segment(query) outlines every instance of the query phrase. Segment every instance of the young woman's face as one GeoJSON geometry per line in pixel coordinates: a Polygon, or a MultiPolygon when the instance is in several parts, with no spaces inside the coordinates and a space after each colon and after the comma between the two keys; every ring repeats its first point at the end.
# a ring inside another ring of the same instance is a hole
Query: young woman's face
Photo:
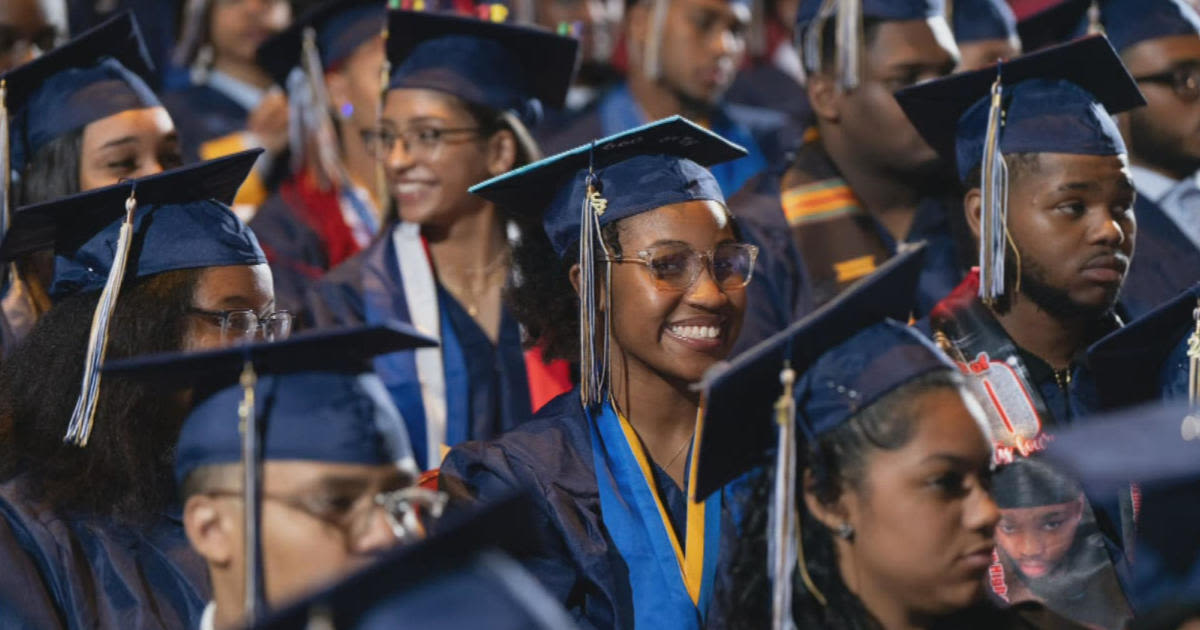
{"type": "Polygon", "coordinates": [[[1084,498],[1081,496],[1073,501],[1033,507],[1004,509],[997,531],[998,548],[1010,557],[1020,572],[1028,578],[1044,577],[1058,566],[1072,546],[1083,515],[1084,498]]]}
{"type": "Polygon", "coordinates": [[[82,134],[79,178],[81,192],[118,183],[120,180],[150,175],[183,165],[178,137],[171,119],[162,106],[124,111],[93,122],[85,126],[82,134]]]}
{"type": "Polygon", "coordinates": [[[226,58],[242,63],[254,63],[257,48],[268,38],[286,27],[291,15],[289,4],[283,0],[213,0],[209,24],[210,42],[218,59],[226,58]]]}
{"type": "Polygon", "coordinates": [[[963,392],[949,387],[930,390],[920,395],[914,407],[915,431],[907,445],[895,450],[872,450],[866,457],[860,488],[848,490],[844,505],[855,534],[851,542],[839,549],[852,555],[852,565],[857,575],[843,576],[848,585],[857,583],[857,593],[870,608],[872,601],[888,601],[893,608],[920,615],[942,615],[967,607],[984,595],[984,575],[992,560],[995,526],[1001,516],[989,493],[991,453],[989,443],[963,392]]]}
{"type": "Polygon", "coordinates": [[[185,334],[184,349],[189,351],[211,349],[227,346],[237,341],[238,337],[223,331],[218,317],[209,316],[198,312],[221,313],[232,311],[251,310],[258,316],[266,316],[275,311],[272,274],[266,264],[252,265],[235,265],[207,268],[201,273],[193,294],[192,303],[196,316],[191,318],[185,334]]]}
{"type": "MultiPolygon", "coordinates": [[[[697,383],[710,366],[728,356],[742,324],[746,301],[744,288],[723,288],[716,283],[709,270],[702,270],[690,286],[680,289],[664,288],[644,265],[635,263],[612,264],[613,331],[614,342],[630,364],[625,374],[635,377],[638,370],[645,370],[686,383],[697,383]]],[[[737,243],[726,211],[720,204],[710,201],[691,201],[667,206],[622,220],[619,225],[620,247],[624,259],[638,258],[641,252],[654,253],[665,249],[711,253],[720,246],[737,243]]]]}

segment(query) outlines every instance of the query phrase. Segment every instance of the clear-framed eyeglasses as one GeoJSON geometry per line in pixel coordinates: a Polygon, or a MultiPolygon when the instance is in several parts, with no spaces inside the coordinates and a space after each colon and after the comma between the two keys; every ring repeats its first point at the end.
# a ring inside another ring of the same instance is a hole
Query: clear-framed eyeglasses
{"type": "Polygon", "coordinates": [[[428,125],[417,125],[397,131],[389,128],[365,129],[360,131],[361,138],[369,154],[377,160],[383,161],[388,160],[398,143],[402,146],[406,154],[413,160],[428,160],[436,158],[441,148],[449,142],[462,140],[482,133],[481,127],[463,127],[451,128],[428,125]]]}
{"type": "Polygon", "coordinates": [[[283,310],[261,315],[250,309],[241,309],[221,311],[214,311],[191,307],[187,311],[194,315],[208,319],[220,327],[222,340],[236,342],[263,339],[269,341],[281,340],[287,338],[293,330],[294,317],[290,312],[283,310]]]}
{"type": "Polygon", "coordinates": [[[655,281],[656,288],[662,291],[685,291],[693,286],[702,271],[707,270],[714,282],[723,290],[737,290],[745,287],[751,281],[758,252],[757,246],[741,243],[724,243],[708,252],[699,252],[684,244],[667,244],[641,250],[632,256],[615,256],[602,260],[615,263],[633,263],[643,265],[655,281]]]}

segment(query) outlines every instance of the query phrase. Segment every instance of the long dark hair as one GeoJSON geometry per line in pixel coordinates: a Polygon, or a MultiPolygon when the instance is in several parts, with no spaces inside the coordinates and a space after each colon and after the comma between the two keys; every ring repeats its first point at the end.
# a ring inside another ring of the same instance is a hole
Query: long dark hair
{"type": "Polygon", "coordinates": [[[16,194],[17,205],[22,206],[64,197],[80,191],[80,173],[83,127],[75,130],[66,132],[48,142],[33,154],[20,171],[16,194]]]}
{"type": "MultiPolygon", "coordinates": [[[[65,512],[101,515],[132,521],[144,520],[166,509],[174,495],[172,479],[173,446],[186,411],[186,395],[157,388],[135,380],[109,376],[103,377],[91,440],[84,449],[64,444],[62,440],[78,394],[92,317],[99,298],[98,291],[67,297],[48,312],[0,368],[0,480],[20,478],[29,498],[65,512]]],[[[187,328],[186,316],[202,269],[168,271],[128,283],[116,304],[107,352],[108,359],[181,349],[187,328]]]]}
{"type": "MultiPolygon", "coordinates": [[[[815,445],[804,445],[799,450],[801,461],[798,469],[811,471],[815,497],[826,505],[835,502],[847,488],[861,489],[865,475],[866,458],[872,450],[896,450],[906,445],[913,436],[916,420],[915,403],[922,395],[934,389],[961,387],[961,378],[947,370],[928,373],[909,382],[889,393],[836,428],[821,435],[815,445]]],[[[793,617],[797,628],[819,628],[833,630],[877,630],[880,626],[855,594],[850,591],[841,577],[832,532],[808,511],[801,495],[797,499],[805,562],[812,584],[827,598],[824,606],[806,585],[798,569],[793,580],[793,617]]],[[[767,571],[767,527],[773,480],[772,470],[767,468],[753,480],[744,503],[743,535],[731,561],[730,579],[717,595],[733,629],[758,629],[770,626],[771,587],[767,571]]]]}

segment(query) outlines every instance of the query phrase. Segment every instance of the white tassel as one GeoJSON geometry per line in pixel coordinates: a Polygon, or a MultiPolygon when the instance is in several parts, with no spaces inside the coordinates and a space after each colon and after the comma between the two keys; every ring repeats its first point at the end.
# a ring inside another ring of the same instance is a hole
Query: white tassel
{"type": "Polygon", "coordinates": [[[7,94],[7,79],[0,79],[0,240],[1,242],[9,229],[11,218],[11,195],[10,134],[8,110],[6,102],[7,94]]]}
{"type": "Polygon", "coordinates": [[[1198,300],[1197,306],[1193,311],[1193,316],[1195,323],[1193,332],[1188,338],[1187,346],[1188,368],[1188,390],[1189,412],[1183,420],[1181,427],[1181,434],[1184,441],[1200,440],[1200,386],[1200,300],[1198,300]]]}
{"type": "Polygon", "coordinates": [[[979,265],[980,269],[979,297],[986,304],[991,304],[1005,292],[1005,257],[1008,239],[1007,234],[1008,169],[999,147],[1000,135],[1003,124],[1002,98],[1003,90],[999,73],[991,89],[991,98],[981,171],[981,200],[979,265]]]}
{"type": "Polygon", "coordinates": [[[852,90],[858,87],[860,79],[860,68],[862,7],[861,0],[839,0],[839,6],[836,21],[836,42],[838,53],[837,66],[842,87],[846,90],[852,90]]]}
{"type": "Polygon", "coordinates": [[[69,422],[64,442],[82,447],[87,446],[93,427],[101,377],[100,370],[107,348],[109,327],[126,271],[132,240],[137,203],[133,190],[126,202],[126,214],[120,229],[112,266],[94,313],[81,383],[80,394],[69,422]]]}
{"type": "Polygon", "coordinates": [[[648,79],[658,79],[661,74],[661,60],[662,34],[664,30],[669,0],[653,0],[650,30],[643,59],[643,72],[648,79]]]}
{"type": "Polygon", "coordinates": [[[810,75],[819,72],[822,65],[823,31],[825,23],[836,12],[838,0],[823,0],[814,19],[809,24],[803,36],[803,54],[807,71],[810,75]]]}
{"type": "Polygon", "coordinates": [[[772,630],[790,630],[795,627],[792,615],[793,577],[798,557],[798,540],[796,502],[796,450],[794,386],[797,373],[786,363],[780,374],[783,391],[775,406],[778,437],[774,490],[769,519],[768,554],[770,564],[769,569],[772,586],[772,630]]]}
{"type": "Polygon", "coordinates": [[[311,26],[304,29],[304,39],[301,59],[305,73],[308,77],[310,111],[308,118],[309,132],[314,142],[318,169],[325,179],[325,183],[332,183],[342,188],[348,188],[348,176],[339,155],[337,138],[330,115],[330,99],[325,89],[324,74],[316,44],[316,32],[311,26]]]}

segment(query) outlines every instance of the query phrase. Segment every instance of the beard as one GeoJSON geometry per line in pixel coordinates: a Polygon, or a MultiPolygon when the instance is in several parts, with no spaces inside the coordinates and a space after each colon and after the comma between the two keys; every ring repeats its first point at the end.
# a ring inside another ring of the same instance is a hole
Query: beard
{"type": "Polygon", "coordinates": [[[1047,279],[1049,275],[1044,267],[1027,255],[1020,256],[1020,264],[1013,248],[1015,243],[1006,248],[1005,263],[1005,293],[997,302],[993,310],[1000,314],[1005,314],[1011,310],[1012,298],[1013,293],[1018,293],[1035,304],[1039,308],[1059,320],[1097,320],[1109,314],[1115,306],[1118,291],[1104,304],[1098,305],[1083,303],[1072,298],[1068,290],[1054,285],[1047,279]]]}
{"type": "Polygon", "coordinates": [[[1144,162],[1174,173],[1191,173],[1200,168],[1200,156],[1189,153],[1183,140],[1159,129],[1145,112],[1130,112],[1130,132],[1129,136],[1130,152],[1144,162]]]}

